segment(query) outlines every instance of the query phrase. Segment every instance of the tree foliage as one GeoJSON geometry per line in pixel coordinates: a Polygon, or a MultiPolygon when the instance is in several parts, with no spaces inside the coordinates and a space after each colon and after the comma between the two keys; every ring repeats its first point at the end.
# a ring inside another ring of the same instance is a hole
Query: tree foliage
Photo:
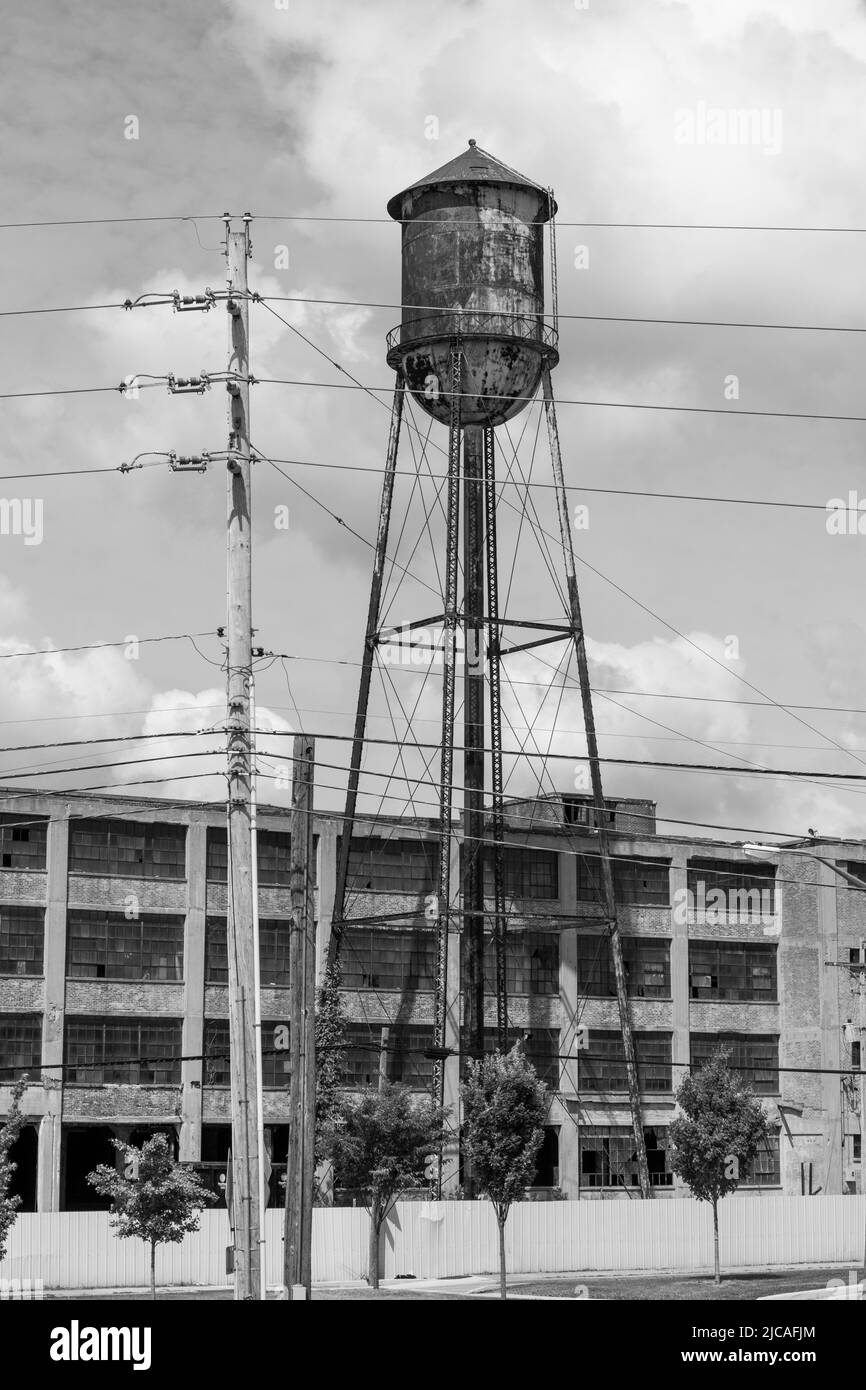
{"type": "Polygon", "coordinates": [[[332,1161],[339,1186],[359,1192],[370,1214],[370,1250],[368,1278],[372,1287],[379,1288],[380,1232],[389,1211],[401,1192],[424,1184],[425,1159],[439,1150],[444,1138],[444,1113],[429,1099],[416,1097],[404,1086],[386,1083],[376,1090],[370,1089],[359,1096],[335,1098],[322,1137],[323,1154],[332,1161]]]}
{"type": "Polygon", "coordinates": [[[21,1110],[21,1102],[28,1079],[25,1075],[13,1086],[11,1106],[6,1122],[0,1129],[0,1261],[5,1257],[8,1234],[16,1219],[21,1200],[19,1196],[10,1196],[9,1191],[14,1173],[17,1167],[10,1157],[11,1150],[20,1135],[24,1120],[21,1110]]]}
{"type": "Polygon", "coordinates": [[[217,1199],[204,1186],[196,1174],[173,1159],[166,1135],[157,1133],[139,1147],[114,1139],[114,1147],[127,1159],[123,1173],[102,1163],[88,1176],[88,1181],[100,1195],[109,1198],[112,1204],[110,1222],[120,1238],[137,1237],[151,1246],[151,1290],[155,1298],[155,1251],[160,1244],[181,1242],[185,1235],[198,1230],[200,1210],[217,1199]]]}
{"type": "Polygon", "coordinates": [[[729,1066],[729,1050],[721,1046],[698,1072],[686,1076],[677,1091],[676,1100],[682,1113],[673,1120],[669,1128],[672,1170],[684,1179],[696,1199],[711,1203],[713,1215],[715,1283],[720,1283],[718,1203],[738,1186],[741,1177],[769,1136],[768,1121],[761,1105],[750,1088],[729,1066]]]}
{"type": "Polygon", "coordinates": [[[537,1156],[543,1140],[543,1124],[547,1109],[547,1090],[516,1043],[508,1054],[494,1053],[482,1059],[470,1062],[467,1077],[462,1087],[464,1151],[472,1164],[473,1175],[481,1191],[493,1204],[500,1225],[504,1224],[511,1204],[523,1197],[534,1176],[537,1156]]]}
{"type": "Polygon", "coordinates": [[[416,1097],[404,1086],[386,1083],[379,1089],[369,1089],[359,1096],[345,1096],[335,1101],[323,1138],[327,1154],[333,1163],[340,1186],[359,1191],[369,1208],[374,1194],[384,1213],[406,1188],[424,1185],[425,1160],[438,1150],[443,1138],[443,1113],[430,1099],[416,1097]]]}
{"type": "Polygon", "coordinates": [[[685,1078],[677,1091],[676,1100],[682,1114],[673,1120],[669,1129],[669,1138],[673,1146],[672,1167],[683,1179],[698,1200],[716,1202],[736,1189],[743,1173],[769,1136],[768,1122],[762,1107],[749,1086],[728,1066],[730,1051],[721,1046],[699,1071],[685,1078]]]}
{"type": "Polygon", "coordinates": [[[347,1025],[340,987],[340,971],[336,964],[328,969],[318,995],[315,1022],[316,1065],[315,1132],[315,1160],[317,1165],[327,1158],[327,1137],[338,1106],[345,1062],[347,1025]]]}

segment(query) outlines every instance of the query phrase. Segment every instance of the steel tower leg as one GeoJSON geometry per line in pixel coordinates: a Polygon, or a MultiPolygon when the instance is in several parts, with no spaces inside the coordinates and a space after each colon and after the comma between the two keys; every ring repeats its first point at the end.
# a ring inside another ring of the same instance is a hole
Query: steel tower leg
{"type": "Polygon", "coordinates": [[[601,864],[603,910],[609,933],[623,1040],[630,1105],[642,1197],[652,1197],[642,1124],[637,1067],[620,937],[617,919],[614,887],[607,831],[606,808],[600,767],[584,635],[577,582],[572,538],[564,480],[554,400],[549,365],[545,363],[542,374],[544,404],[548,430],[574,644],[577,661],[601,864]]]}
{"type": "Polygon", "coordinates": [[[484,570],[485,564],[483,467],[486,430],[478,426],[465,426],[463,431],[464,561],[464,700],[463,723],[464,755],[464,799],[462,881],[463,936],[466,977],[464,991],[466,1035],[465,1049],[470,1057],[478,1059],[484,1055],[484,781],[485,763],[484,740],[484,570]]]}
{"type": "Polygon", "coordinates": [[[485,528],[489,638],[489,685],[491,740],[491,835],[493,842],[492,864],[493,870],[495,980],[497,1023],[497,1044],[501,1052],[507,1052],[507,976],[506,972],[507,926],[505,903],[503,840],[504,827],[500,659],[500,632],[499,628],[494,433],[492,427],[484,430],[484,448],[483,452],[486,522],[485,528]]]}
{"type": "Polygon", "coordinates": [[[392,407],[390,431],[383,484],[363,656],[346,799],[337,869],[331,933],[328,951],[328,968],[337,966],[342,931],[349,858],[355,815],[373,664],[378,633],[379,616],[386,556],[405,388],[402,374],[398,371],[392,407]]]}
{"type": "MultiPolygon", "coordinates": [[[[433,1095],[439,1105],[444,1104],[445,1055],[447,996],[448,935],[450,919],[450,866],[455,704],[456,631],[458,622],[457,597],[460,482],[460,403],[462,356],[459,339],[453,338],[451,345],[449,368],[450,406],[446,524],[446,580],[444,614],[443,686],[442,707],[438,889],[436,900],[436,968],[434,994],[433,1095]]],[[[442,1166],[440,1161],[437,1195],[441,1196],[442,1166]]]]}

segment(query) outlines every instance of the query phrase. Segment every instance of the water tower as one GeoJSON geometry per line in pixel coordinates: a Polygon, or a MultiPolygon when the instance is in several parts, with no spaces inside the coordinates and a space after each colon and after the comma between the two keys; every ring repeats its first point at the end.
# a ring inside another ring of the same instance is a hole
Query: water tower
{"type": "Polygon", "coordinates": [[[453,1053],[446,1036],[449,931],[458,917],[465,944],[463,1047],[473,1057],[484,1051],[484,936],[488,929],[494,941],[497,1037],[504,1050],[508,1029],[506,978],[507,914],[504,875],[501,661],[512,653],[558,642],[573,646],[579,677],[596,820],[602,905],[611,940],[642,1189],[649,1194],[634,1052],[607,839],[605,807],[551,377],[558,360],[555,204],[552,192],[515,171],[470,141],[467,151],[390,199],[387,212],[402,226],[402,321],[387,337],[387,359],[396,379],[336,885],[330,956],[336,958],[343,928],[354,920],[345,913],[352,828],[355,824],[372,676],[378,648],[390,637],[379,616],[389,562],[389,539],[399,444],[406,396],[448,430],[446,496],[440,507],[445,522],[441,612],[409,625],[441,628],[442,703],[439,808],[438,890],[426,919],[437,935],[434,1013],[434,1094],[443,1100],[445,1058],[453,1053]],[[514,602],[516,615],[500,612],[497,549],[497,495],[494,431],[522,412],[542,386],[565,576],[566,611],[558,622],[536,621],[514,602]],[[462,654],[462,851],[458,886],[452,882],[455,705],[462,654]],[[551,315],[545,319],[544,225],[551,231],[551,315]],[[484,858],[489,858],[492,908],[486,909],[484,858]]]}

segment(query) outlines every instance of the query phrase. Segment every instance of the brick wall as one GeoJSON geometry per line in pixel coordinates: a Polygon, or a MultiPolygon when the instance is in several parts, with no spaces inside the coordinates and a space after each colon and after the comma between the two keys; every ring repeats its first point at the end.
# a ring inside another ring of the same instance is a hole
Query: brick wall
{"type": "Polygon", "coordinates": [[[47,897],[47,874],[43,871],[39,872],[8,870],[0,870],[0,903],[20,903],[45,904],[47,897]]]}
{"type": "Polygon", "coordinates": [[[84,981],[68,980],[66,987],[66,1015],[100,1015],[111,1016],[166,1015],[172,1017],[182,1017],[184,1009],[184,987],[182,983],[163,983],[128,981],[84,981]]]}
{"type": "Polygon", "coordinates": [[[37,977],[19,977],[0,977],[0,1013],[23,1012],[41,1012],[44,1006],[44,979],[37,977]]]}
{"type": "Polygon", "coordinates": [[[182,1114],[182,1089],[178,1087],[154,1087],[130,1085],[107,1085],[96,1087],[64,1086],[62,1114],[63,1121],[94,1120],[120,1124],[141,1119],[176,1121],[182,1114]]]}

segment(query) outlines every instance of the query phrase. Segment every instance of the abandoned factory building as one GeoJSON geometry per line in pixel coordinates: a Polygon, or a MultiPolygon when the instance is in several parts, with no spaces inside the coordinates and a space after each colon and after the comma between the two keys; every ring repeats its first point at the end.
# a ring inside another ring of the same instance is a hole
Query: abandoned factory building
{"type": "MultiPolygon", "coordinates": [[[[100,1162],[114,1160],[112,1137],[136,1142],[161,1129],[218,1189],[230,1142],[226,924],[227,860],[224,805],[17,789],[0,793],[0,1117],[8,1113],[13,1081],[27,1072],[23,1106],[28,1121],[15,1150],[17,1187],[26,1208],[47,1211],[100,1205],[85,1177],[100,1162]]],[[[863,1190],[859,1097],[858,963],[866,899],[832,869],[833,863],[866,881],[866,843],[818,840],[792,844],[763,864],[730,842],[658,834],[653,802],[609,799],[607,813],[651,1178],[658,1197],[676,1197],[685,1191],[670,1170],[666,1139],[678,1083],[723,1041],[767,1108],[774,1138],[740,1183],[744,1197],[771,1192],[837,1194],[863,1190]]],[[[550,1088],[550,1105],[534,1195],[588,1199],[633,1196],[637,1178],[620,1023],[605,925],[601,917],[594,809],[584,796],[508,802],[505,863],[508,912],[507,990],[510,1029],[550,1088]]],[[[345,917],[366,919],[345,929],[341,946],[342,981],[348,1022],[344,1085],[355,1090],[384,1075],[420,1091],[430,1087],[435,941],[423,909],[436,881],[437,836],[433,822],[379,818],[355,824],[345,917]]],[[[287,1054],[268,1045],[276,1025],[288,1021],[289,812],[261,806],[258,849],[265,1120],[273,1202],[278,1200],[288,1135],[287,1054]]],[[[340,817],[321,812],[315,821],[318,954],[323,960],[331,928],[340,817]]],[[[461,937],[457,910],[449,945],[446,1100],[459,1104],[461,937]]],[[[496,1039],[492,946],[488,962],[490,1047],[496,1039]]],[[[455,871],[461,851],[460,821],[454,824],[455,871]]]]}

